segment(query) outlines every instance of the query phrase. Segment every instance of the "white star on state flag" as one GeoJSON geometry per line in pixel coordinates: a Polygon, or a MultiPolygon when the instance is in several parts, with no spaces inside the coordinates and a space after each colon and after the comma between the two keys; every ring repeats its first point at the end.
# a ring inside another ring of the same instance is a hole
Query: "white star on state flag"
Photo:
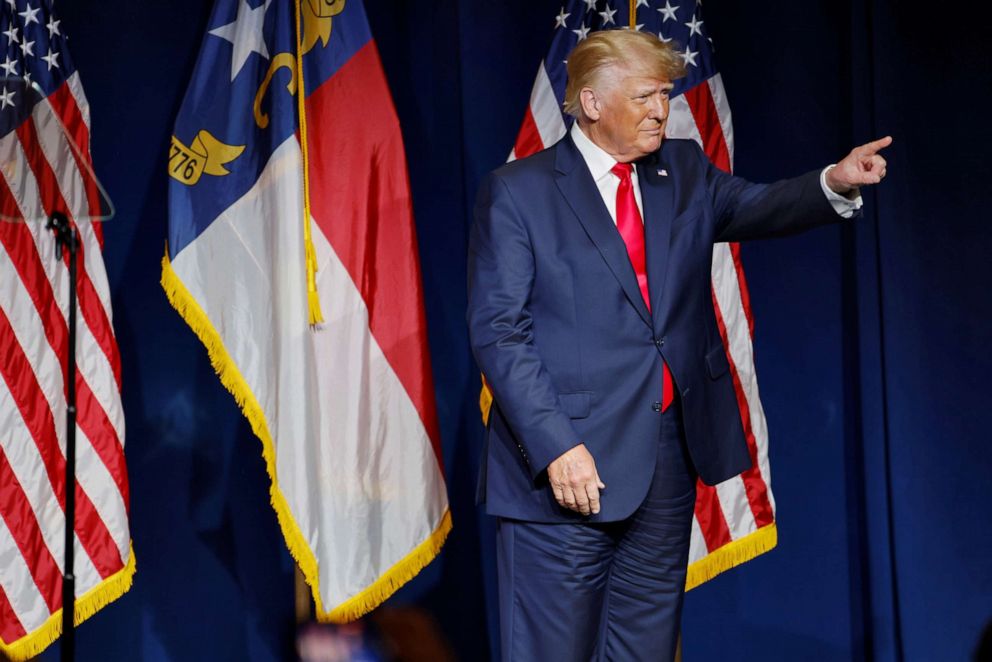
{"type": "Polygon", "coordinates": [[[25,29],[31,22],[41,24],[37,17],[37,13],[40,11],[40,7],[32,9],[29,3],[23,12],[17,12],[24,20],[24,25],[25,29]]]}
{"type": "Polygon", "coordinates": [[[564,7],[562,7],[560,13],[556,17],[556,24],[555,28],[565,27],[565,22],[570,15],[571,14],[564,11],[564,7]]]}
{"type": "Polygon", "coordinates": [[[604,26],[610,24],[614,23],[614,16],[617,10],[611,9],[608,5],[603,12],[598,12],[603,19],[604,26]]]}
{"type": "Polygon", "coordinates": [[[702,37],[702,33],[700,28],[703,24],[703,21],[699,20],[695,15],[692,18],[691,22],[684,24],[690,29],[689,34],[690,39],[693,34],[698,34],[702,37]]]}
{"type": "Polygon", "coordinates": [[[680,6],[671,6],[670,1],[666,0],[665,7],[659,8],[657,10],[662,16],[663,23],[669,20],[677,21],[676,12],[680,6]]]}
{"type": "Polygon", "coordinates": [[[255,8],[250,7],[246,0],[241,0],[235,21],[209,31],[210,34],[229,41],[233,46],[231,66],[231,80],[233,81],[241,70],[252,52],[257,53],[266,59],[270,59],[264,39],[263,28],[265,13],[272,0],[266,0],[262,6],[255,8]]]}

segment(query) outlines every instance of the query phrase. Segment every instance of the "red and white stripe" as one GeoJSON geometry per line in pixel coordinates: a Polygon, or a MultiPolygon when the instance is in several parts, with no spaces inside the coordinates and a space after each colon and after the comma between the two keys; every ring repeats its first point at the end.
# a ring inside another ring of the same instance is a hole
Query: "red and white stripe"
{"type": "MultiPolygon", "coordinates": [[[[768,433],[757,384],[752,341],[753,321],[746,282],[737,244],[717,244],[714,248],[712,275],[714,309],[727,353],[748,446],[754,464],[753,468],[716,486],[698,485],[689,556],[691,578],[693,565],[729,544],[774,523],[775,506],[771,490],[768,457],[768,433]]],[[[729,172],[733,162],[733,136],[731,115],[721,77],[718,73],[707,81],[672,99],[666,133],[667,137],[691,139],[699,143],[715,166],[729,172]]],[[[532,91],[530,101],[510,159],[523,158],[559,141],[567,133],[564,120],[542,61],[532,91]]]]}
{"type": "MultiPolygon", "coordinates": [[[[89,157],[89,107],[76,73],[63,86],[35,107],[30,117],[0,142],[0,268],[0,552],[0,650],[10,658],[21,659],[42,649],[59,634],[62,578],[64,554],[65,456],[69,276],[66,259],[56,261],[53,234],[43,227],[48,212],[67,209],[80,234],[76,348],[77,440],[75,551],[76,596],[98,594],[102,583],[131,567],[128,519],[128,482],[123,452],[125,428],[120,393],[120,359],[113,331],[109,287],[102,258],[100,224],[83,220],[99,212],[100,205],[89,157]]],[[[93,611],[77,603],[77,621],[93,611]]]]}
{"type": "Polygon", "coordinates": [[[535,153],[556,142],[565,135],[566,128],[563,116],[543,62],[539,66],[531,94],[530,100],[515,144],[508,161],[512,161],[535,153]]]}

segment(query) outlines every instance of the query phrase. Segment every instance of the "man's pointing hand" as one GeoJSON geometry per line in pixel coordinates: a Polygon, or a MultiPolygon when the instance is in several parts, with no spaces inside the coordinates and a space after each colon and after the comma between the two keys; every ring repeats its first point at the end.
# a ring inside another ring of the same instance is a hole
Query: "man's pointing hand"
{"type": "Polygon", "coordinates": [[[827,186],[833,191],[841,195],[846,195],[861,186],[866,185],[877,184],[886,176],[886,161],[878,152],[892,143],[892,137],[886,136],[853,149],[847,156],[827,171],[825,178],[827,186]]]}

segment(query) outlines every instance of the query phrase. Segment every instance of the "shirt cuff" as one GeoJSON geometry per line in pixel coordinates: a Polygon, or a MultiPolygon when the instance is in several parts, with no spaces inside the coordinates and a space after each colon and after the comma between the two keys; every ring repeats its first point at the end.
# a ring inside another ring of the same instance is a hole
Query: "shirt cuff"
{"type": "Polygon", "coordinates": [[[851,191],[854,197],[850,198],[832,191],[826,184],[826,173],[837,164],[832,164],[823,169],[820,175],[820,185],[824,194],[837,214],[844,218],[850,218],[854,215],[856,211],[861,209],[863,201],[858,188],[851,191]]]}

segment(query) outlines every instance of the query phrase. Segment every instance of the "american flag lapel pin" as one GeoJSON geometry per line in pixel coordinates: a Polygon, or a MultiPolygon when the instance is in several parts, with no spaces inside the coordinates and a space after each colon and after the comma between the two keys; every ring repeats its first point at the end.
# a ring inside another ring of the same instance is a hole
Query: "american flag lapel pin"
{"type": "Polygon", "coordinates": [[[665,177],[669,176],[667,170],[662,168],[657,170],[657,174],[660,176],[665,177]]]}

